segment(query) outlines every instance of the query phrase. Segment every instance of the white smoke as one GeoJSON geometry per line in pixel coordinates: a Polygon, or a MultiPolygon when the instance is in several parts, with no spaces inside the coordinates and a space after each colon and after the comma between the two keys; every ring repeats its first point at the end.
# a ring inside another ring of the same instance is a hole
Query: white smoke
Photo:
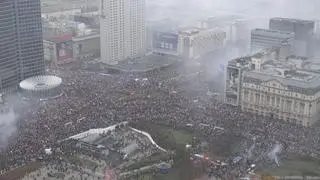
{"type": "Polygon", "coordinates": [[[147,0],[147,6],[152,7],[152,11],[148,14],[148,18],[156,18],[161,11],[161,16],[164,18],[178,18],[184,19],[190,21],[193,19],[206,18],[210,16],[223,16],[234,15],[242,17],[246,19],[267,19],[271,17],[286,17],[290,18],[311,19],[319,19],[320,14],[317,8],[320,6],[320,0],[307,0],[303,1],[299,0],[230,0],[202,0],[200,4],[198,0],[147,0]]]}
{"type": "MultiPolygon", "coordinates": [[[[225,1],[217,0],[205,0],[200,3],[195,0],[190,0],[185,4],[188,4],[190,8],[199,9],[203,11],[210,12],[210,10],[217,14],[234,14],[243,15],[247,17],[259,17],[282,16],[298,17],[310,18],[311,16],[316,17],[319,13],[316,9],[320,3],[318,0],[307,0],[303,1],[299,0],[276,0],[278,1],[270,0],[241,0],[243,1],[235,0],[223,0],[225,1]],[[272,9],[272,11],[269,10],[272,9]]],[[[171,3],[170,5],[176,5],[186,1],[174,0],[175,3],[171,3]]]]}
{"type": "Polygon", "coordinates": [[[17,129],[16,125],[17,121],[17,117],[12,108],[9,109],[9,110],[2,113],[0,113],[0,149],[1,149],[5,148],[8,144],[8,141],[9,139],[17,129]]]}
{"type": "Polygon", "coordinates": [[[268,155],[269,155],[270,158],[274,160],[278,167],[279,166],[280,166],[278,158],[278,154],[282,151],[282,145],[278,143],[276,144],[275,144],[274,148],[270,151],[268,155]]]}
{"type": "Polygon", "coordinates": [[[254,28],[268,28],[270,18],[275,17],[295,18],[313,20],[320,18],[320,12],[315,8],[320,6],[320,0],[307,0],[303,1],[299,0],[219,0],[201,0],[200,4],[198,0],[147,0],[147,19],[151,21],[155,21],[163,19],[169,19],[173,22],[176,22],[179,27],[192,26],[200,26],[200,20],[204,20],[210,17],[214,17],[219,20],[216,25],[221,28],[227,33],[226,46],[226,53],[221,53],[221,55],[214,54],[216,57],[208,57],[208,62],[205,63],[205,69],[206,80],[212,84],[212,91],[224,92],[225,82],[225,74],[221,67],[226,67],[229,60],[242,56],[246,56],[251,54],[250,45],[250,31],[254,28]],[[234,23],[240,21],[245,25],[236,26],[234,23]],[[236,43],[241,37],[243,41],[236,43]]]}
{"type": "Polygon", "coordinates": [[[251,158],[252,156],[252,151],[253,151],[255,147],[255,142],[249,149],[247,153],[247,158],[251,158]]]}

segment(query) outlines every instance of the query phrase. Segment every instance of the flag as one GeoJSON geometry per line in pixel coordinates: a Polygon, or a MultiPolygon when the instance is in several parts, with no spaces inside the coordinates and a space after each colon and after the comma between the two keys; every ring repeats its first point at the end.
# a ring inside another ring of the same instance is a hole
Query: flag
{"type": "Polygon", "coordinates": [[[225,67],[222,63],[221,65],[220,63],[219,70],[220,73],[224,73],[225,71],[225,67]]]}
{"type": "Polygon", "coordinates": [[[114,171],[109,169],[106,169],[105,172],[105,180],[116,180],[117,179],[116,175],[114,171]]]}

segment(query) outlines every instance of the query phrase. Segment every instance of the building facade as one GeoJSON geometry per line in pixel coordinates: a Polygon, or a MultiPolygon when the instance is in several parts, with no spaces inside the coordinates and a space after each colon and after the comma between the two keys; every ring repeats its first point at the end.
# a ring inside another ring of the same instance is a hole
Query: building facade
{"type": "Polygon", "coordinates": [[[154,53],[172,55],[178,55],[178,50],[179,36],[178,32],[170,31],[164,32],[159,31],[155,31],[153,32],[152,45],[152,52],[154,53]]]}
{"type": "Polygon", "coordinates": [[[245,20],[237,19],[239,20],[235,20],[232,25],[232,34],[233,38],[232,38],[235,43],[241,41],[239,42],[243,41],[246,42],[250,42],[250,29],[249,24],[250,22],[245,20]]]}
{"type": "Polygon", "coordinates": [[[295,41],[294,45],[295,47],[294,52],[295,50],[295,55],[300,56],[304,56],[309,57],[313,56],[313,52],[311,46],[311,41],[314,35],[315,25],[315,21],[307,20],[296,19],[284,18],[271,18],[269,22],[269,28],[273,30],[292,32],[295,34],[295,41]]]}
{"type": "Polygon", "coordinates": [[[48,40],[43,39],[45,40],[43,40],[44,54],[44,59],[47,64],[49,64],[56,61],[57,60],[57,56],[56,43],[52,41],[48,40]]]}
{"type": "Polygon", "coordinates": [[[75,61],[74,55],[73,44],[73,38],[72,34],[68,34],[66,35],[58,36],[50,38],[46,38],[43,40],[44,50],[44,59],[49,62],[52,63],[59,65],[72,62],[75,61]]]}
{"type": "Polygon", "coordinates": [[[17,33],[17,29],[15,25],[16,23],[16,14],[14,6],[15,6],[14,1],[10,0],[0,1],[0,22],[1,26],[0,31],[0,39],[1,37],[0,46],[0,79],[1,81],[0,86],[1,90],[10,87],[17,85],[19,81],[19,64],[18,60],[19,57],[17,47],[18,47],[17,38],[18,38],[17,33]]]}
{"type": "Polygon", "coordinates": [[[269,28],[273,30],[283,31],[292,32],[295,34],[295,39],[298,40],[305,40],[309,38],[310,36],[314,34],[315,25],[315,21],[307,20],[296,19],[284,18],[271,18],[269,24],[269,28]]]}
{"type": "Polygon", "coordinates": [[[147,21],[146,26],[146,45],[148,53],[153,51],[155,42],[154,41],[155,33],[159,32],[162,33],[172,33],[177,32],[178,28],[178,23],[169,19],[162,19],[158,20],[151,20],[147,21]]]}
{"type": "Polygon", "coordinates": [[[0,2],[0,21],[1,25],[0,32],[1,39],[0,54],[0,91],[17,87],[20,81],[29,77],[44,74],[45,70],[44,65],[44,55],[43,51],[41,17],[40,0],[4,0],[0,2]]]}
{"type": "Polygon", "coordinates": [[[251,68],[251,57],[247,56],[249,57],[241,57],[233,60],[229,62],[226,71],[225,95],[224,98],[225,103],[235,106],[239,106],[241,103],[241,94],[243,74],[246,71],[250,68],[251,68]]]}
{"type": "Polygon", "coordinates": [[[241,107],[243,111],[246,111],[261,115],[283,120],[303,125],[308,126],[319,120],[320,104],[320,74],[317,74],[305,71],[297,71],[283,70],[284,74],[274,75],[268,75],[262,72],[248,72],[244,75],[242,87],[242,96],[241,107]]]}
{"type": "Polygon", "coordinates": [[[256,28],[258,29],[253,29],[251,32],[251,53],[259,52],[260,51],[268,48],[277,47],[288,46],[293,47],[294,39],[294,33],[290,32],[281,31],[275,30],[266,29],[262,29],[256,28]]]}
{"type": "Polygon", "coordinates": [[[191,28],[187,28],[189,29],[181,30],[179,33],[178,52],[180,56],[185,58],[192,59],[197,59],[203,55],[204,55],[215,50],[217,50],[223,48],[225,44],[226,34],[225,32],[219,29],[209,29],[191,28]]]}
{"type": "Polygon", "coordinates": [[[309,126],[319,120],[320,110],[320,73],[313,70],[308,66],[310,63],[304,58],[291,56],[284,59],[279,59],[279,52],[276,48],[269,51],[260,52],[249,57],[238,58],[230,61],[227,68],[225,96],[225,103],[241,107],[242,111],[249,112],[254,114],[282,120],[303,125],[304,126],[309,126]]]}
{"type": "Polygon", "coordinates": [[[101,54],[101,61],[107,64],[116,64],[120,61],[130,58],[134,58],[145,55],[146,51],[146,24],[145,26],[146,7],[145,0],[100,0],[100,32],[101,54]]]}
{"type": "Polygon", "coordinates": [[[61,36],[71,34],[73,33],[73,31],[72,27],[65,27],[69,25],[68,24],[61,27],[61,25],[52,24],[48,24],[48,22],[44,21],[43,22],[42,26],[43,38],[46,39],[61,36]]]}
{"type": "Polygon", "coordinates": [[[73,58],[76,60],[87,60],[97,58],[101,57],[100,56],[100,34],[93,33],[91,34],[80,36],[76,36],[72,38],[73,44],[73,58]]]}
{"type": "Polygon", "coordinates": [[[232,31],[233,27],[232,27],[237,17],[231,16],[220,16],[218,17],[209,17],[208,19],[200,20],[197,27],[205,29],[212,29],[219,28],[226,32],[226,41],[228,41],[232,40],[232,31]]]}

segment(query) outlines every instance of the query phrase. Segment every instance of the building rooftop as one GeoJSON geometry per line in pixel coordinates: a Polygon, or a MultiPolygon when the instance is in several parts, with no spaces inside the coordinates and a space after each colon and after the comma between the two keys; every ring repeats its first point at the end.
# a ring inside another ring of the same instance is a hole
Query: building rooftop
{"type": "Polygon", "coordinates": [[[262,67],[260,71],[253,70],[245,72],[244,77],[244,81],[252,83],[259,84],[270,81],[275,80],[285,86],[290,90],[301,93],[310,95],[315,93],[320,90],[320,73],[311,69],[306,68],[307,59],[303,57],[290,56],[284,60],[274,60],[276,59],[266,61],[261,65],[262,67]]]}
{"type": "Polygon", "coordinates": [[[72,40],[72,36],[73,38],[72,34],[66,34],[64,35],[57,36],[51,37],[44,37],[44,40],[55,43],[59,43],[72,40]]]}
{"type": "Polygon", "coordinates": [[[204,30],[204,29],[196,27],[183,27],[185,28],[181,28],[179,29],[179,33],[185,35],[193,35],[197,34],[201,31],[204,30]]]}
{"type": "Polygon", "coordinates": [[[84,12],[76,13],[75,15],[85,16],[86,17],[99,16],[99,11],[94,11],[90,12],[84,12]]]}
{"type": "Polygon", "coordinates": [[[262,58],[262,57],[270,55],[275,52],[278,52],[279,48],[277,47],[273,47],[271,48],[267,48],[262,50],[258,52],[253,54],[251,57],[254,58],[262,58]]]}
{"type": "Polygon", "coordinates": [[[294,22],[292,23],[297,22],[307,24],[314,23],[314,21],[310,20],[305,20],[299,19],[289,18],[275,17],[270,19],[270,20],[274,20],[283,21],[294,22]]]}
{"type": "Polygon", "coordinates": [[[228,65],[234,66],[241,67],[245,66],[251,63],[252,59],[251,60],[251,56],[243,56],[245,57],[240,57],[232,60],[230,61],[229,61],[228,65]]]}
{"type": "Polygon", "coordinates": [[[160,68],[169,66],[179,61],[180,60],[177,56],[163,55],[152,54],[140,58],[132,59],[134,60],[123,61],[116,65],[114,67],[124,71],[139,72],[144,72],[160,68]]]}
{"type": "Polygon", "coordinates": [[[210,29],[194,27],[188,27],[186,28],[180,28],[179,30],[179,34],[182,35],[187,36],[191,36],[196,35],[203,32],[206,33],[206,32],[210,33],[214,32],[218,34],[219,33],[225,33],[225,31],[221,28],[215,27],[217,28],[210,28],[210,29]]]}
{"type": "Polygon", "coordinates": [[[100,38],[100,33],[98,32],[93,32],[89,34],[81,34],[73,37],[72,40],[75,41],[79,41],[91,39],[98,38],[100,38]]]}
{"type": "Polygon", "coordinates": [[[290,70],[282,69],[275,69],[272,71],[262,71],[264,72],[250,71],[246,72],[244,76],[244,80],[245,82],[249,82],[257,84],[260,84],[264,82],[268,82],[274,80],[278,81],[280,83],[288,88],[289,90],[305,94],[310,95],[314,94],[320,90],[320,74],[307,71],[290,70]]]}
{"type": "Polygon", "coordinates": [[[228,62],[228,67],[236,67],[244,69],[243,81],[248,83],[261,84],[265,82],[274,81],[278,82],[284,86],[290,91],[297,92],[308,95],[312,95],[320,91],[320,63],[317,63],[305,57],[293,56],[289,56],[286,58],[281,58],[277,56],[278,48],[269,48],[255,54],[251,56],[247,56],[234,59],[228,62]],[[261,61],[253,61],[253,58],[261,59],[261,61]]]}
{"type": "Polygon", "coordinates": [[[237,58],[232,60],[228,62],[228,65],[242,67],[242,66],[246,66],[248,65],[252,62],[252,58],[263,58],[261,57],[275,58],[274,53],[277,53],[278,49],[279,48],[273,47],[275,48],[268,48],[260,51],[250,56],[246,56],[237,58]]]}
{"type": "Polygon", "coordinates": [[[253,33],[258,33],[273,34],[278,34],[290,36],[290,35],[293,36],[294,36],[294,33],[292,32],[281,31],[269,29],[255,28],[257,29],[254,29],[250,32],[253,33]]]}

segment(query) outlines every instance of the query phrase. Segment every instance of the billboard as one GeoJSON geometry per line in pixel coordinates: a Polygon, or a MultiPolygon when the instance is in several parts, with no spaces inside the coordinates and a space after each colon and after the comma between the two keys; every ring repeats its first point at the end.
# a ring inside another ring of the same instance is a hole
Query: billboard
{"type": "Polygon", "coordinates": [[[177,51],[178,47],[178,33],[162,32],[154,32],[153,35],[153,49],[169,51],[177,51]]]}
{"type": "Polygon", "coordinates": [[[57,61],[58,63],[61,62],[72,61],[73,59],[73,45],[72,40],[67,40],[69,41],[65,41],[57,43],[56,44],[57,61]]]}

